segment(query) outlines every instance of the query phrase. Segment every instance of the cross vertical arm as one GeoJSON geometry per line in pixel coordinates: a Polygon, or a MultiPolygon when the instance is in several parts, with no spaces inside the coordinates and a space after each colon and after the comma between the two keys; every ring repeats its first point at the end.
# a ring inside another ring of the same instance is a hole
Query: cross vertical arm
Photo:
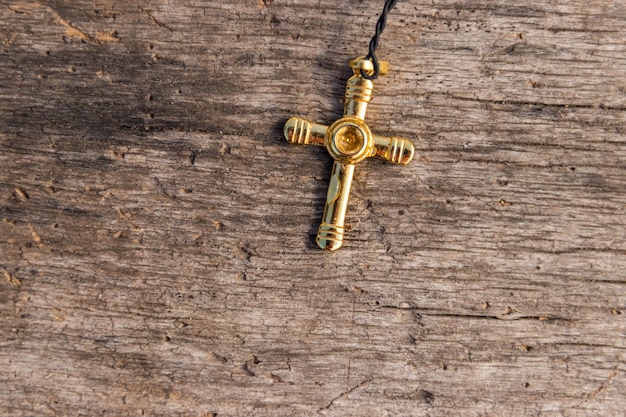
{"type": "Polygon", "coordinates": [[[342,245],[345,228],[345,220],[355,165],[351,164],[344,164],[335,160],[333,167],[329,184],[323,217],[316,236],[316,242],[320,248],[330,250],[338,250],[342,245]]]}

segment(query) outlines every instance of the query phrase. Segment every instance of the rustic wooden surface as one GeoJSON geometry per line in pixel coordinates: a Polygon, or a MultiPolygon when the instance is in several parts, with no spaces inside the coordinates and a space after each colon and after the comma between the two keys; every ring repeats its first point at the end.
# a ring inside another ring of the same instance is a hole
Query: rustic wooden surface
{"type": "Polygon", "coordinates": [[[339,0],[170,1],[0,0],[0,271],[4,276],[0,285],[0,414],[4,416],[106,415],[199,416],[625,416],[626,402],[626,2],[614,0],[463,1],[400,0],[383,36],[379,55],[391,62],[391,73],[376,82],[375,97],[368,111],[368,123],[375,132],[415,138],[418,157],[409,167],[399,167],[372,160],[357,167],[348,221],[351,226],[344,249],[332,254],[316,249],[313,240],[325,197],[331,162],[322,148],[289,146],[282,137],[282,123],[295,114],[326,124],[340,117],[348,60],[364,52],[383,1],[339,0]]]}

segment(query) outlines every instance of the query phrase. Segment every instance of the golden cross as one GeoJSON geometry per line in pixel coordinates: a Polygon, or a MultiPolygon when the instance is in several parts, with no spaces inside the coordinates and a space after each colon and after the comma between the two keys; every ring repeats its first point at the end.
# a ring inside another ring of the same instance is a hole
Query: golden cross
{"type": "MultiPolygon", "coordinates": [[[[294,117],[288,120],[284,127],[284,134],[288,142],[294,144],[308,144],[325,146],[334,161],[323,217],[317,233],[316,242],[322,249],[336,250],[341,247],[343,240],[345,219],[350,191],[355,165],[369,157],[378,157],[393,163],[404,165],[410,162],[414,155],[414,146],[410,140],[396,137],[385,137],[372,134],[364,119],[367,106],[372,97],[373,82],[360,74],[372,74],[374,69],[373,63],[368,59],[360,57],[349,62],[354,74],[347,82],[345,95],[344,116],[329,126],[318,124],[305,119],[294,117]]],[[[387,63],[380,61],[380,74],[387,73],[387,63]]]]}

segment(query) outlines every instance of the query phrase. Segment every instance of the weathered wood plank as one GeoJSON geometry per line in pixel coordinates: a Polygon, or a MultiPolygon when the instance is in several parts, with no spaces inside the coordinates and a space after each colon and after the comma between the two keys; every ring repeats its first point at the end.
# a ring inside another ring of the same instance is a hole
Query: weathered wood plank
{"type": "Polygon", "coordinates": [[[364,53],[382,2],[293,0],[289,1],[200,2],[189,0],[132,3],[49,0],[0,2],[0,270],[1,349],[0,406],[3,415],[239,415],[621,416],[626,406],[626,227],[626,72],[625,3],[613,1],[459,2],[402,1],[394,11],[382,39],[380,56],[391,62],[391,73],[376,82],[375,98],[368,110],[368,123],[376,131],[416,138],[417,160],[403,169],[372,160],[357,167],[348,220],[351,227],[343,250],[329,255],[316,249],[313,240],[325,198],[330,162],[323,149],[288,145],[282,137],[282,122],[295,114],[327,124],[339,117],[349,58],[364,53]]]}

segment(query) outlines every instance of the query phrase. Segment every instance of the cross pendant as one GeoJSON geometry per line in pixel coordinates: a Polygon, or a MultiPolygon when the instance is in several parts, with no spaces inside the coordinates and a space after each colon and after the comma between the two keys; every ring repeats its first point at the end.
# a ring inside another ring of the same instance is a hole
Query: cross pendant
{"type": "MultiPolygon", "coordinates": [[[[322,220],[317,233],[316,241],[321,249],[336,250],[341,247],[343,240],[345,219],[355,165],[369,157],[378,157],[396,164],[404,165],[410,162],[414,155],[414,146],[410,140],[396,137],[386,137],[373,134],[364,120],[367,106],[372,97],[373,82],[363,77],[361,73],[371,74],[374,69],[372,62],[360,57],[349,62],[354,74],[347,82],[345,95],[344,114],[342,118],[327,126],[296,117],[289,119],[284,126],[284,135],[288,142],[294,144],[308,144],[326,147],[334,162],[322,220]]],[[[387,62],[380,62],[380,74],[386,74],[387,62]]]]}

